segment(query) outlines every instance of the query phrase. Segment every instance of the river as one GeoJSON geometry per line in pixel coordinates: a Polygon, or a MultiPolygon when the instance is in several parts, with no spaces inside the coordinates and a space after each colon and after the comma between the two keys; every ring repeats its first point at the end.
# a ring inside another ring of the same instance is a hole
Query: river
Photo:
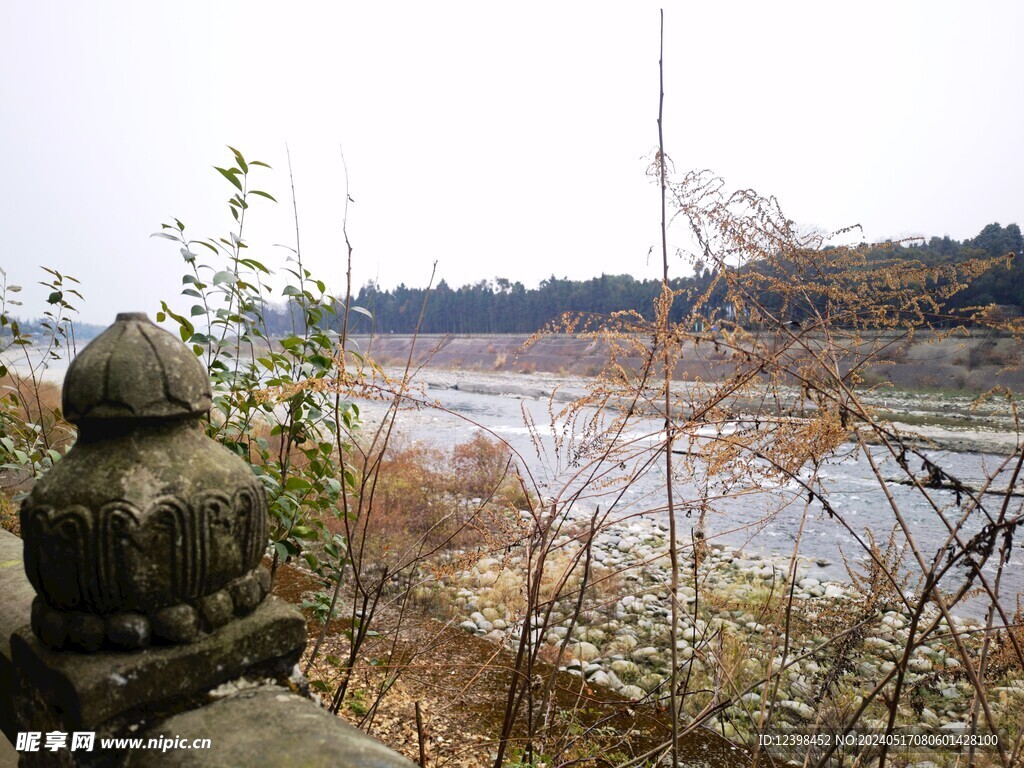
{"type": "MultiPolygon", "coordinates": [[[[846,444],[824,461],[819,470],[824,495],[841,520],[829,517],[819,502],[807,503],[807,490],[794,480],[768,489],[715,498],[720,486],[702,479],[702,461],[695,459],[696,474],[674,481],[677,509],[692,508],[695,501],[712,497],[705,532],[710,540],[769,556],[790,557],[798,545],[799,556],[815,578],[850,582],[847,563],[858,570],[863,566],[865,530],[871,530],[883,549],[896,520],[886,490],[903,517],[925,559],[930,561],[944,544],[949,532],[919,489],[894,482],[880,484],[864,455],[846,444]]],[[[571,450],[555,451],[549,398],[544,394],[558,382],[582,392],[583,380],[565,382],[539,374],[515,377],[473,372],[428,371],[421,374],[426,396],[441,407],[402,410],[396,423],[403,439],[420,440],[442,447],[468,441],[480,428],[507,442],[543,497],[567,498],[583,485],[577,475],[587,460],[574,462],[571,450]]],[[[638,447],[633,459],[621,465],[617,459],[596,468],[607,488],[584,490],[579,503],[611,513],[612,520],[640,513],[667,520],[664,459],[655,460],[646,473],[635,474],[636,463],[650,458],[659,439],[657,423],[649,420],[636,423],[622,438],[638,447]]],[[[1005,460],[995,453],[928,450],[924,455],[968,486],[976,487],[1005,460]]],[[[1017,595],[1024,592],[1024,555],[1017,546],[1003,575],[1004,605],[1012,609],[1017,595]]],[[[885,479],[906,476],[885,448],[874,447],[871,454],[885,479]]],[[[929,495],[951,521],[960,517],[955,491],[929,490],[929,495]]],[[[950,592],[962,581],[966,569],[956,566],[939,585],[950,592]]],[[[981,529],[982,513],[974,512],[963,527],[964,541],[981,529]]],[[[687,541],[696,514],[677,511],[682,536],[687,541]]],[[[977,599],[958,607],[959,614],[980,616],[985,601],[977,599]]],[[[1004,497],[989,493],[983,497],[986,508],[995,516],[1004,497]]],[[[381,403],[364,403],[363,411],[370,423],[383,412],[381,403]]],[[[920,572],[909,550],[904,560],[909,572],[920,572]]],[[[997,475],[994,487],[1006,487],[1008,472],[997,475]]],[[[1021,498],[1011,498],[1011,515],[1020,513],[1021,498]]],[[[898,531],[895,545],[904,547],[907,539],[898,531]]],[[[800,474],[805,481],[812,476],[809,467],[800,474]]],[[[554,432],[565,430],[565,422],[558,422],[554,432]]],[[[553,403],[555,414],[563,403],[553,403]]],[[[919,458],[910,467],[918,471],[919,458]]]]}

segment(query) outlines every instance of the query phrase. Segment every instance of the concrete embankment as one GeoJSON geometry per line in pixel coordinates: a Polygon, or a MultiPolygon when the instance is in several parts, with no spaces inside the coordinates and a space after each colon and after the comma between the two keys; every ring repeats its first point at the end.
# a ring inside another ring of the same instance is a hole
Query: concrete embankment
{"type": "MultiPolygon", "coordinates": [[[[857,368],[868,384],[891,385],[898,389],[975,393],[987,392],[995,386],[1004,386],[1016,391],[1024,390],[1024,370],[1021,366],[1023,347],[1012,338],[995,338],[990,335],[974,337],[958,335],[936,340],[922,333],[908,339],[905,334],[883,334],[854,346],[839,362],[844,372],[870,355],[874,363],[857,368]]],[[[389,334],[372,337],[354,337],[354,341],[380,363],[395,365],[407,360],[411,351],[414,364],[440,368],[531,373],[537,371],[594,377],[604,369],[609,359],[609,345],[601,339],[565,334],[551,334],[534,337],[523,335],[424,335],[415,339],[411,335],[389,334]]],[[[685,342],[674,374],[677,379],[711,381],[725,378],[736,370],[730,347],[707,340],[700,344],[685,342]]],[[[642,365],[641,339],[623,340],[616,350],[616,362],[628,368],[642,365]]],[[[822,346],[825,342],[808,333],[806,343],[793,345],[789,354],[822,346]]],[[[768,349],[781,346],[764,337],[758,341],[768,349]]]]}

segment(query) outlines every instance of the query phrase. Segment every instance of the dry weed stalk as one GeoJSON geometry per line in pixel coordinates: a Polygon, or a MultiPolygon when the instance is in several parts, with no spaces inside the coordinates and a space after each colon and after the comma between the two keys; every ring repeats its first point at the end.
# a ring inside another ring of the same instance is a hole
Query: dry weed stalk
{"type": "MultiPolygon", "coordinates": [[[[1017,530],[1024,521],[1015,489],[1024,457],[1021,443],[989,468],[980,486],[960,477],[954,464],[940,466],[918,437],[879,418],[863,400],[865,375],[908,339],[941,340],[966,329],[1019,336],[1020,327],[979,309],[953,316],[943,303],[975,278],[1006,259],[984,259],[939,266],[867,257],[876,246],[833,246],[822,233],[802,234],[775,201],[748,190],[728,192],[720,178],[696,171],[667,183],[665,154],[657,152],[649,175],[665,188],[677,222],[686,223],[697,247],[688,257],[710,268],[711,277],[682,320],[671,319],[675,295],[666,282],[651,322],[636,312],[564,316],[544,333],[577,333],[608,350],[608,362],[585,396],[552,414],[553,423],[568,425],[554,440],[554,452],[572,472],[562,493],[553,494],[537,529],[532,582],[541,581],[555,524],[583,499],[603,510],[593,515],[578,556],[586,574],[591,542],[609,523],[637,510],[623,511],[623,489],[665,462],[665,495],[644,513],[695,516],[690,546],[672,536],[672,634],[688,608],[678,602],[680,586],[702,593],[697,567],[722,501],[756,490],[821,511],[857,540],[868,566],[850,574],[857,608],[831,630],[831,640],[815,653],[832,664],[819,682],[821,696],[829,698],[864,639],[887,610],[910,615],[906,640],[892,670],[879,678],[854,708],[837,703],[836,732],[850,732],[879,700],[884,702],[883,732],[889,737],[899,725],[899,714],[921,686],[908,675],[913,656],[933,640],[947,643],[958,662],[958,673],[975,691],[969,733],[1005,731],[996,758],[1003,766],[1019,761],[1022,723],[996,714],[988,694],[994,678],[993,649],[998,645],[1001,671],[1024,668],[1020,634],[999,592],[1017,530]],[[842,454],[867,464],[890,514],[888,545],[880,548],[872,531],[863,532],[834,505],[822,474],[823,461],[842,454]],[[936,554],[924,553],[880,463],[886,457],[896,463],[947,538],[936,554]],[[973,633],[954,619],[953,611],[973,597],[987,603],[985,626],[973,633]],[[707,378],[672,381],[684,356],[706,348],[707,378]],[[694,569],[684,584],[676,555],[692,551],[694,569]],[[673,498],[673,488],[701,489],[699,498],[673,498]],[[1010,477],[1004,491],[997,491],[996,476],[1010,477]]],[[[765,604],[766,620],[778,627],[777,663],[768,664],[762,683],[777,694],[779,677],[793,662],[788,638],[794,629],[793,598],[803,527],[801,523],[789,568],[788,599],[765,604]]],[[[736,701],[744,691],[739,665],[724,663],[724,638],[701,638],[706,656],[719,662],[721,678],[686,728],[692,728],[736,701]]],[[[681,723],[691,691],[689,671],[671,679],[672,723],[681,723]]],[[[529,698],[525,673],[509,697],[504,740],[521,702],[529,698]]],[[[757,726],[767,733],[778,725],[773,694],[757,726]]],[[[529,638],[524,626],[518,664],[530,671],[529,638]]],[[[682,730],[676,728],[665,748],[675,753],[682,730]]],[[[545,605],[536,597],[526,602],[531,616],[545,605]]],[[[889,753],[884,746],[876,757],[884,765],[889,753]]],[[[1015,403],[1008,397],[1007,408],[1016,419],[1015,403]]],[[[830,751],[814,758],[824,765],[830,751]]]]}

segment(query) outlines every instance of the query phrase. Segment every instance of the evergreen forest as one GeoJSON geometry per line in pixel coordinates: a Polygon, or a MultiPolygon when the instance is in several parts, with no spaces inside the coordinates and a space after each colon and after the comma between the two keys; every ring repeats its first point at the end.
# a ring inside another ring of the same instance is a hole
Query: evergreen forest
{"type": "MultiPolygon", "coordinates": [[[[423,310],[420,332],[431,334],[528,334],[538,331],[564,313],[590,313],[602,315],[631,309],[649,320],[655,300],[661,291],[661,280],[638,280],[628,274],[604,275],[586,280],[573,280],[552,275],[533,289],[501,277],[455,288],[442,279],[433,289],[415,288],[401,284],[389,291],[369,282],[353,298],[353,303],[373,313],[373,333],[414,333],[423,310]]],[[[1023,253],[1024,241],[1019,225],[991,223],[975,237],[963,241],[934,237],[927,241],[860,246],[865,253],[865,268],[897,261],[916,261],[926,268],[984,258],[1023,253]]],[[[1024,263],[1017,257],[980,275],[945,303],[944,309],[955,314],[969,307],[996,305],[1012,308],[1024,307],[1024,263]]],[[[679,294],[672,308],[672,322],[679,322],[691,311],[693,298],[711,289],[711,306],[718,292],[724,300],[726,289],[709,268],[698,262],[693,276],[673,279],[670,284],[679,294]]],[[[289,333],[292,325],[287,306],[271,309],[267,318],[271,332],[289,333]]],[[[800,321],[801,308],[788,307],[789,320],[800,321]]],[[[822,250],[823,275],[827,276],[829,249],[822,250]]],[[[766,306],[772,306],[771,296],[760,297],[766,306]]],[[[740,268],[757,269],[755,264],[740,268]]]]}

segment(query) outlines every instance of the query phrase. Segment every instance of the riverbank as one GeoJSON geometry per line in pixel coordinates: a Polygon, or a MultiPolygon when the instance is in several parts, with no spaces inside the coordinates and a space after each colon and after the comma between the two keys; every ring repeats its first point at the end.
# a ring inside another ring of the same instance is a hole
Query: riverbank
{"type": "MultiPolygon", "coordinates": [[[[833,340],[841,348],[850,345],[844,355],[837,350],[839,371],[846,376],[854,364],[865,388],[878,387],[881,392],[934,394],[942,398],[965,396],[971,399],[996,387],[1024,392],[1024,345],[1012,338],[985,333],[975,336],[963,330],[941,338],[930,333],[880,332],[873,337],[864,332],[862,341],[855,345],[847,339],[833,340]]],[[[353,336],[352,343],[382,365],[403,365],[410,357],[414,365],[449,370],[528,374],[538,372],[572,376],[594,377],[604,370],[609,360],[608,344],[597,338],[567,334],[527,335],[406,335],[353,336]]],[[[684,340],[673,374],[677,381],[721,381],[736,372],[736,361],[727,345],[718,345],[709,337],[699,344],[684,340]]],[[[628,347],[616,351],[616,362],[635,371],[643,364],[635,349],[628,347]]],[[[815,333],[807,333],[801,346],[823,346],[827,341],[815,333]]],[[[759,342],[770,348],[780,347],[765,335],[759,342]]]]}
{"type": "MultiPolygon", "coordinates": [[[[956,618],[953,625],[968,655],[959,653],[949,627],[942,620],[927,639],[911,638],[911,612],[893,595],[862,594],[849,585],[823,579],[817,564],[801,559],[795,564],[711,544],[706,557],[695,565],[692,550],[681,551],[679,601],[681,613],[676,651],[681,680],[686,680],[683,708],[688,721],[710,707],[718,707],[705,724],[725,736],[749,744],[768,717],[771,733],[841,732],[869,692],[899,665],[909,642],[903,695],[896,711],[896,732],[959,736],[969,731],[974,692],[963,664],[976,667],[983,637],[977,621],[956,618]]],[[[586,554],[590,519],[577,514],[552,541],[545,578],[540,587],[544,602],[531,638],[541,658],[591,685],[606,688],[629,700],[666,701],[671,666],[670,621],[671,580],[666,525],[639,517],[602,525],[586,554]],[[585,569],[588,573],[582,598],[579,591],[585,569]]],[[[517,647],[523,626],[525,553],[486,557],[419,590],[419,599],[451,604],[462,630],[506,647],[517,647]]],[[[985,683],[997,725],[1011,738],[1020,726],[1017,713],[1024,707],[1024,678],[1018,669],[1004,668],[985,683]]],[[[856,720],[859,732],[884,733],[889,713],[881,696],[856,720]]],[[[929,755],[937,766],[953,759],[958,749],[929,755]]],[[[924,627],[936,615],[928,608],[924,627]]]]}

